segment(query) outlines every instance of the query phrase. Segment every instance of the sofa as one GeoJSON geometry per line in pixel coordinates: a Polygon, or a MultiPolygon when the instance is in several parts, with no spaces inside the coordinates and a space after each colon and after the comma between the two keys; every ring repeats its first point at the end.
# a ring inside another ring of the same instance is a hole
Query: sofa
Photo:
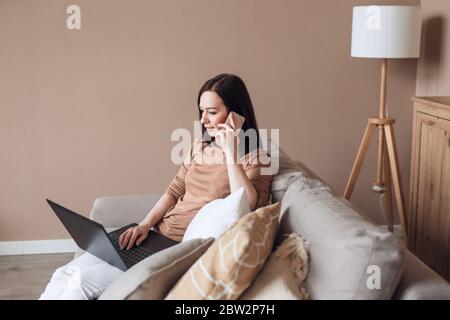
{"type": "MultiPolygon", "coordinates": [[[[405,248],[403,240],[398,236],[375,224],[360,210],[347,200],[341,197],[303,163],[290,159],[281,149],[277,161],[279,165],[279,171],[274,177],[272,185],[272,202],[281,201],[282,210],[276,244],[281,242],[285,234],[294,233],[300,234],[309,244],[311,263],[306,281],[306,287],[309,293],[310,299],[368,299],[397,300],[450,299],[450,284],[405,248]],[[378,268],[381,278],[380,282],[373,282],[374,286],[370,287],[370,278],[378,268]]],[[[107,231],[113,231],[125,225],[141,221],[160,197],[160,193],[150,195],[131,195],[100,197],[95,200],[89,217],[104,226],[107,231]]],[[[84,252],[79,248],[74,256],[78,256],[84,252]]]]}

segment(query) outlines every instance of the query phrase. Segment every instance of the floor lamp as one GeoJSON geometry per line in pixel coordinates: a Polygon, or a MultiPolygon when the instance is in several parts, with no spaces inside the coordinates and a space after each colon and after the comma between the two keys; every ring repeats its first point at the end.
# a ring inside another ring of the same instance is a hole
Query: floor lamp
{"type": "Polygon", "coordinates": [[[387,117],[386,110],[386,88],[388,59],[411,58],[419,58],[420,50],[421,24],[421,8],[417,6],[358,6],[353,8],[352,49],[351,53],[352,57],[381,59],[381,84],[379,108],[379,114],[377,118],[369,118],[363,138],[345,190],[344,197],[349,200],[353,191],[374,131],[378,128],[377,168],[375,181],[372,187],[373,191],[385,194],[386,201],[385,210],[386,218],[389,230],[393,232],[392,200],[391,189],[393,184],[397,209],[405,242],[407,238],[406,210],[402,190],[400,172],[393,127],[395,119],[387,117]]]}

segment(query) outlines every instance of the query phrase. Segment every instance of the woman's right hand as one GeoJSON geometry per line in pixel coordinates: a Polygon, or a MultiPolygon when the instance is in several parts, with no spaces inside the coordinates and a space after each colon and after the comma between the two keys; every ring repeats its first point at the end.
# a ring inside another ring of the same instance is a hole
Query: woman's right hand
{"type": "Polygon", "coordinates": [[[119,240],[119,244],[122,251],[126,246],[128,250],[133,247],[134,244],[138,245],[144,241],[148,236],[149,230],[150,232],[151,227],[147,225],[137,225],[139,226],[132,227],[128,229],[120,235],[119,240]]]}

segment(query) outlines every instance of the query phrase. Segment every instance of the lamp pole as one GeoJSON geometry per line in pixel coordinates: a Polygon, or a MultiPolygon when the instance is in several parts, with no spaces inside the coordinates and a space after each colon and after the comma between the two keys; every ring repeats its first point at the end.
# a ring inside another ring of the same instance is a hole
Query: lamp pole
{"type": "MultiPolygon", "coordinates": [[[[385,195],[385,215],[389,231],[393,232],[392,196],[391,187],[391,178],[390,165],[385,143],[384,128],[384,124],[378,124],[378,143],[377,166],[376,179],[372,187],[372,191],[385,195]],[[384,172],[384,181],[383,178],[383,170],[384,172]]],[[[379,109],[379,119],[386,119],[386,102],[388,59],[382,59],[381,70],[380,102],[379,109]]]]}
{"type": "MultiPolygon", "coordinates": [[[[381,78],[380,100],[379,113],[379,118],[383,120],[386,116],[386,99],[387,77],[387,63],[388,65],[387,59],[382,59],[381,78]]],[[[380,192],[384,192],[382,177],[382,166],[384,146],[384,129],[383,125],[378,125],[379,133],[378,149],[377,166],[377,171],[375,185],[380,186],[380,192]]],[[[376,188],[373,190],[377,192],[376,188]]]]}

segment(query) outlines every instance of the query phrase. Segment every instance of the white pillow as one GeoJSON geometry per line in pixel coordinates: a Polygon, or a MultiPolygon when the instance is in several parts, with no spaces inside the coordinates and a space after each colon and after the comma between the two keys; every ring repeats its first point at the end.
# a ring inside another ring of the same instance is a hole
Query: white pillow
{"type": "Polygon", "coordinates": [[[188,226],[183,238],[182,242],[197,238],[207,238],[211,237],[218,238],[237,220],[244,215],[250,212],[250,209],[245,190],[242,186],[241,188],[232,193],[224,199],[217,199],[210,202],[200,209],[188,226]]]}

